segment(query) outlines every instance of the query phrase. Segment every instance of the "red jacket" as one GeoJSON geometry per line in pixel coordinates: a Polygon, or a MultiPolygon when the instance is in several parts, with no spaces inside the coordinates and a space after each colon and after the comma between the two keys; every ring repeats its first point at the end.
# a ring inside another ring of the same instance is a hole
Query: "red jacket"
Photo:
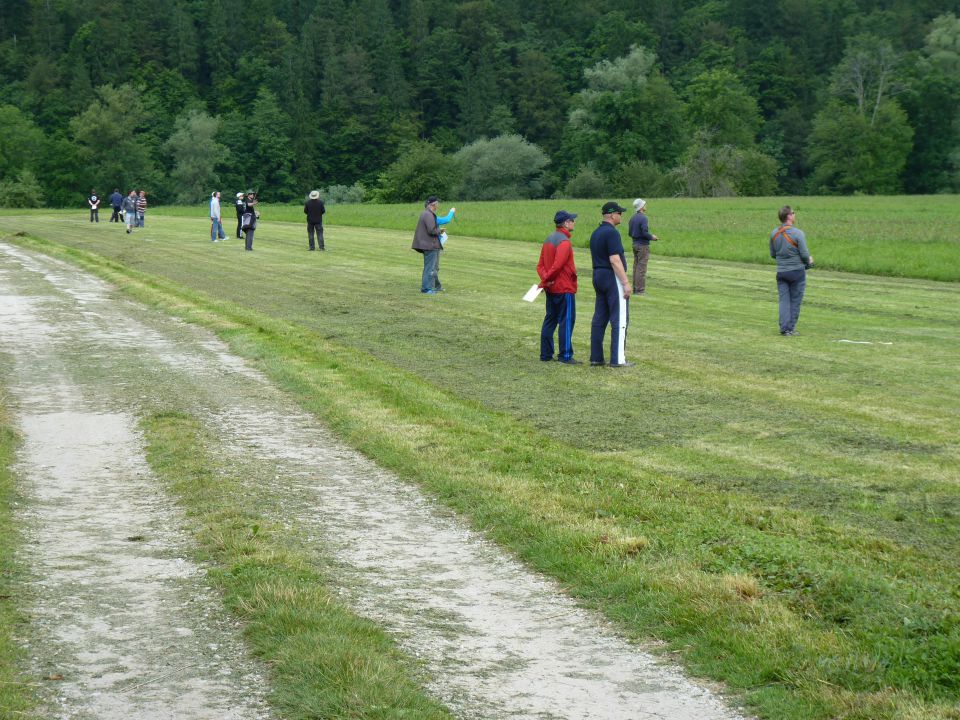
{"type": "Polygon", "coordinates": [[[577,277],[569,231],[564,228],[559,227],[543,243],[537,269],[538,274],[541,279],[540,287],[544,288],[546,292],[556,294],[577,292],[577,277]]]}

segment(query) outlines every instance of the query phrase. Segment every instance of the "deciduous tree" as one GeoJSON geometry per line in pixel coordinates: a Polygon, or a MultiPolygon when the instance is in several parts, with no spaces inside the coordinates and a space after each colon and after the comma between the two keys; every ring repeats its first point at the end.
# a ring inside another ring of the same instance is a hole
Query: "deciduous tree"
{"type": "Polygon", "coordinates": [[[194,203],[206,198],[216,187],[219,180],[216,168],[228,160],[229,150],[215,139],[220,123],[219,119],[197,109],[191,109],[176,119],[174,131],[165,146],[173,161],[173,168],[171,174],[174,184],[174,201],[182,203],[194,203]]]}

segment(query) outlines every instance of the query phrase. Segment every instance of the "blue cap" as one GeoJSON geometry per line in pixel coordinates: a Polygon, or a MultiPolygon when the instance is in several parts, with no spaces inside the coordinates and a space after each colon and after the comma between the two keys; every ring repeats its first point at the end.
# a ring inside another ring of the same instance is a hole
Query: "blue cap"
{"type": "Polygon", "coordinates": [[[558,226],[568,220],[573,220],[577,218],[577,214],[568,212],[564,210],[560,210],[555,214],[554,219],[554,224],[558,226]]]}

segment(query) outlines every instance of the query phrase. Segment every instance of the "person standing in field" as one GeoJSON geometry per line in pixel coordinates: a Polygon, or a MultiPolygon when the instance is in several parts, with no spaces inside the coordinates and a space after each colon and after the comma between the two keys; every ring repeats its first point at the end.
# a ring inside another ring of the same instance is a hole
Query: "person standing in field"
{"type": "Polygon", "coordinates": [[[419,217],[414,236],[412,248],[423,255],[423,267],[421,287],[421,293],[428,294],[436,294],[444,291],[439,279],[439,255],[443,248],[440,238],[442,225],[453,219],[456,208],[452,208],[446,216],[439,218],[436,213],[439,206],[439,197],[430,195],[425,202],[424,210],[419,217]]]}
{"type": "Polygon", "coordinates": [[[605,364],[603,347],[607,324],[611,328],[610,351],[610,366],[620,368],[634,366],[625,359],[625,345],[628,320],[628,301],[632,291],[626,271],[625,255],[620,235],[616,228],[621,222],[625,209],[615,202],[611,201],[604,204],[601,210],[603,220],[599,227],[591,234],[590,247],[593,270],[593,283],[596,294],[595,308],[591,328],[591,347],[590,366],[601,366],[605,364]]]}
{"type": "Polygon", "coordinates": [[[140,190],[137,200],[137,226],[142,228],[145,224],[145,214],[147,206],[147,202],[145,190],[140,190]]]}
{"type": "Polygon", "coordinates": [[[255,230],[257,226],[258,214],[256,208],[257,200],[254,191],[249,190],[243,204],[242,221],[242,228],[244,232],[245,246],[245,251],[252,251],[255,230]]]}
{"type": "Polygon", "coordinates": [[[123,206],[126,228],[126,233],[130,234],[136,225],[137,217],[137,196],[135,190],[131,190],[123,202],[123,206]]]}
{"type": "Polygon", "coordinates": [[[646,213],[646,201],[638,197],[633,203],[636,212],[631,218],[628,225],[628,233],[632,240],[632,246],[634,254],[633,279],[633,295],[644,295],[647,269],[650,251],[650,242],[659,240],[657,236],[650,233],[648,219],[646,213]]]}
{"type": "Polygon", "coordinates": [[[95,190],[91,190],[91,193],[87,200],[90,210],[90,223],[99,222],[98,210],[101,199],[98,195],[95,190]]]}
{"type": "Polygon", "coordinates": [[[304,209],[307,219],[308,241],[309,251],[315,251],[315,232],[316,234],[316,249],[320,251],[325,251],[323,224],[323,216],[325,212],[325,206],[318,190],[314,190],[309,193],[308,199],[305,204],[304,209]]]}
{"type": "Polygon", "coordinates": [[[780,226],[771,233],[769,242],[770,256],[776,260],[777,270],[776,278],[778,290],[780,335],[793,336],[797,335],[796,329],[806,285],[806,269],[813,267],[813,259],[808,250],[804,233],[794,226],[796,213],[790,206],[783,206],[779,212],[780,226]]]}
{"type": "Polygon", "coordinates": [[[214,191],[211,196],[210,207],[211,231],[211,242],[227,239],[222,226],[221,207],[220,199],[222,194],[218,191],[214,191]]]}
{"type": "Polygon", "coordinates": [[[118,188],[116,188],[110,197],[112,211],[112,215],[109,222],[120,222],[120,213],[123,202],[123,197],[118,188]]]}
{"type": "Polygon", "coordinates": [[[235,206],[237,221],[237,226],[236,235],[237,239],[242,239],[242,218],[244,211],[244,193],[239,191],[236,195],[235,206]]]}
{"type": "Polygon", "coordinates": [[[538,286],[545,290],[546,311],[541,330],[540,358],[542,362],[552,360],[554,353],[554,332],[559,327],[559,346],[556,359],[562,363],[574,365],[582,364],[573,357],[572,336],[575,320],[575,297],[577,290],[577,276],[572,247],[570,238],[575,226],[576,214],[561,210],[554,215],[555,231],[548,236],[542,246],[537,271],[541,281],[538,286]]]}

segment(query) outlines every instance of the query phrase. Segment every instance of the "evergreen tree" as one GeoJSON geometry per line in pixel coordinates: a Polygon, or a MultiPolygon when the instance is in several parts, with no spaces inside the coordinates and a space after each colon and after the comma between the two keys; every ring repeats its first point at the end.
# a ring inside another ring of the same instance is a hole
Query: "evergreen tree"
{"type": "Polygon", "coordinates": [[[156,185],[157,177],[152,155],[154,148],[144,130],[149,118],[138,91],[129,85],[114,86],[106,85],[95,89],[96,99],[81,113],[71,120],[70,126],[79,154],[88,168],[81,179],[83,186],[96,187],[119,186],[123,188],[142,187],[147,184],[156,185]]]}

